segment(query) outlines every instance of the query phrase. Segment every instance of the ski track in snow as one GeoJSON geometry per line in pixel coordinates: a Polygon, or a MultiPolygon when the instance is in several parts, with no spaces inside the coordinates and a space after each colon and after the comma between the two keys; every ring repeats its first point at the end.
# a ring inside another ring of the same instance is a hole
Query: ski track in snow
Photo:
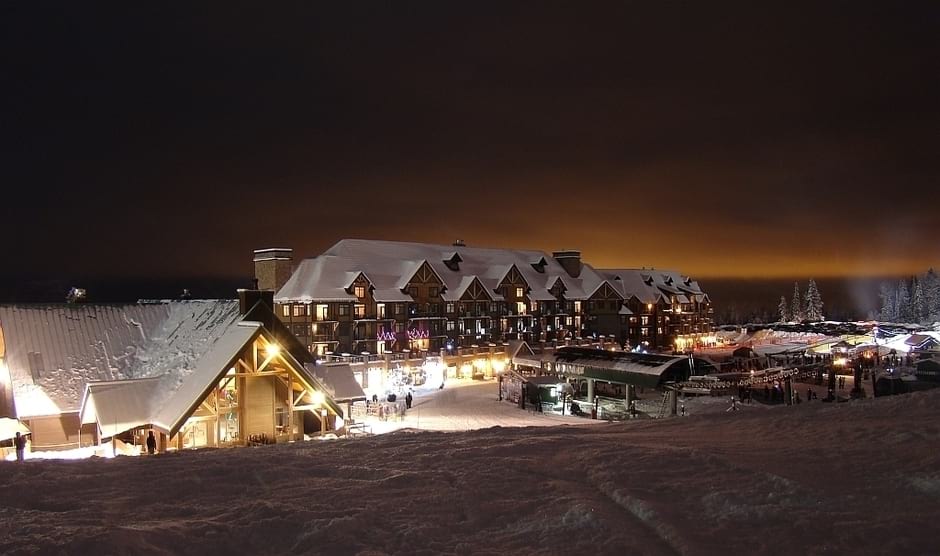
{"type": "Polygon", "coordinates": [[[191,451],[179,454],[111,460],[0,462],[0,521],[6,534],[0,537],[0,554],[107,554],[551,554],[938,554],[940,549],[933,527],[940,512],[940,426],[936,419],[940,390],[844,404],[807,403],[758,411],[700,413],[688,418],[610,424],[571,417],[536,415],[495,400],[495,383],[449,385],[443,392],[419,392],[414,411],[389,434],[253,448],[191,451]],[[496,423],[544,426],[497,427],[465,432],[465,428],[496,423]],[[557,425],[562,420],[583,426],[557,425]]]}

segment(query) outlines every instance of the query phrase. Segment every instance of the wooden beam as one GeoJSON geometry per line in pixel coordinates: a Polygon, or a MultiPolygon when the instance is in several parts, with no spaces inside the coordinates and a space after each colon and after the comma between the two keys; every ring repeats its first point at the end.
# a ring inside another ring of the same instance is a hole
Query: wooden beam
{"type": "Polygon", "coordinates": [[[278,358],[278,354],[274,354],[266,357],[263,361],[260,366],[256,366],[256,371],[259,372],[263,371],[274,359],[278,358]]]}
{"type": "Polygon", "coordinates": [[[290,372],[283,370],[277,370],[275,371],[266,371],[246,373],[237,373],[236,376],[243,377],[249,376],[253,377],[270,376],[278,376],[282,377],[290,372]]]}
{"type": "Polygon", "coordinates": [[[288,438],[289,442],[293,442],[295,440],[294,433],[294,403],[292,377],[289,372],[287,377],[288,403],[288,438]]]}

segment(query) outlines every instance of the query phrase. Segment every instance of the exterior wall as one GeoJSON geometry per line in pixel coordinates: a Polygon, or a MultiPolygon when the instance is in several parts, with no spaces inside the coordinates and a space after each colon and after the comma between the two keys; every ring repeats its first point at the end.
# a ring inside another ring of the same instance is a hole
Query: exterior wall
{"type": "MultiPolygon", "coordinates": [[[[48,451],[73,449],[79,447],[79,435],[80,419],[77,411],[54,416],[25,419],[24,422],[31,432],[31,447],[33,451],[48,451]]],[[[88,446],[97,443],[97,433],[95,425],[86,425],[81,427],[81,446],[88,446]]]]}
{"type": "Polygon", "coordinates": [[[241,436],[244,440],[255,434],[266,434],[272,441],[275,437],[275,418],[274,414],[275,400],[275,376],[261,376],[257,377],[244,377],[245,390],[242,395],[244,406],[243,412],[244,420],[240,427],[241,436]]]}

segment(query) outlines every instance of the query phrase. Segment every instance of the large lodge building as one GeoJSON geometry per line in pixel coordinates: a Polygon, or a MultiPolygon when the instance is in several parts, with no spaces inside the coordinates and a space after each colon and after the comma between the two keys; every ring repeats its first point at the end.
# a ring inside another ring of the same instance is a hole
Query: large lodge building
{"type": "Polygon", "coordinates": [[[304,260],[294,269],[291,249],[264,249],[255,251],[254,262],[259,289],[275,291],[276,314],[315,356],[394,352],[431,353],[521,339],[532,345],[555,345],[570,340],[605,336],[628,348],[640,346],[654,350],[683,351],[711,332],[713,311],[709,298],[695,281],[676,272],[651,269],[596,269],[582,261],[579,251],[560,251],[549,254],[539,251],[467,247],[460,239],[451,245],[348,239],[339,241],[320,256],[304,260]]]}

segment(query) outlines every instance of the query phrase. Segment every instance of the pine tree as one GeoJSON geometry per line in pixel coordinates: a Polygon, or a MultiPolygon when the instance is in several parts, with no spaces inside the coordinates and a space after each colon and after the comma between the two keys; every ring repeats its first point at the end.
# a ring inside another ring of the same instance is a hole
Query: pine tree
{"type": "Polygon", "coordinates": [[[911,314],[913,322],[924,323],[928,317],[928,311],[925,294],[922,283],[923,280],[919,280],[915,277],[913,281],[913,291],[911,299],[911,314]]]}
{"type": "Polygon", "coordinates": [[[778,307],[778,313],[780,322],[790,322],[790,313],[788,304],[785,296],[781,296],[780,301],[778,307]]]}
{"type": "Polygon", "coordinates": [[[889,282],[882,282],[880,286],[880,291],[879,296],[881,300],[881,310],[879,318],[880,322],[897,322],[897,308],[896,303],[897,297],[897,293],[894,287],[889,282]]]}
{"type": "Polygon", "coordinates": [[[793,297],[791,301],[791,305],[790,316],[792,321],[801,322],[803,319],[803,309],[800,296],[800,292],[798,283],[794,282],[794,290],[793,297]]]}
{"type": "Polygon", "coordinates": [[[940,278],[932,268],[928,270],[923,279],[924,285],[923,284],[927,308],[927,314],[925,319],[928,323],[932,323],[940,321],[940,278]]]}
{"type": "Polygon", "coordinates": [[[811,321],[819,321],[823,320],[823,304],[820,293],[814,279],[810,279],[809,281],[805,298],[806,307],[804,313],[804,319],[811,321]]]}
{"type": "Polygon", "coordinates": [[[912,321],[910,298],[908,286],[906,280],[900,280],[897,288],[896,301],[896,319],[898,322],[909,323],[912,321]]]}

